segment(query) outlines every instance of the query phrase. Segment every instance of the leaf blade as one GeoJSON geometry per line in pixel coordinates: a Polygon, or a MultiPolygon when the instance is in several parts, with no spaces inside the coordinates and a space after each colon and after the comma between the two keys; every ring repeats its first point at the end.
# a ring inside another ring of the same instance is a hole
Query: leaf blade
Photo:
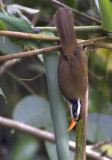
{"type": "Polygon", "coordinates": [[[112,10],[112,6],[110,0],[104,0],[106,1],[102,0],[98,0],[99,4],[101,17],[102,21],[102,28],[107,31],[112,32],[112,13],[111,15],[112,10]]]}
{"type": "Polygon", "coordinates": [[[61,96],[58,85],[57,74],[57,73],[58,55],[56,53],[52,52],[52,53],[47,54],[43,56],[44,58],[45,65],[46,69],[47,80],[48,84],[49,94],[50,96],[51,110],[53,122],[54,131],[56,139],[56,143],[57,155],[59,160],[68,160],[69,158],[69,153],[68,140],[67,123],[66,115],[65,111],[65,107],[62,96],[61,96]]]}

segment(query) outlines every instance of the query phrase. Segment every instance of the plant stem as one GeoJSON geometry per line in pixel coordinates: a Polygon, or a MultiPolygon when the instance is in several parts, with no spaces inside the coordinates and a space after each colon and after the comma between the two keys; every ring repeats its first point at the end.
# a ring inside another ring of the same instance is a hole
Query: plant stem
{"type": "MultiPolygon", "coordinates": [[[[19,58],[27,57],[29,56],[43,54],[48,52],[55,51],[61,49],[61,45],[56,45],[58,46],[54,46],[46,48],[38,49],[31,51],[23,52],[12,54],[1,56],[0,57],[0,62],[14,59],[19,58]]],[[[112,35],[109,36],[107,36],[95,38],[87,40],[79,40],[78,44],[84,44],[91,45],[95,45],[95,43],[93,42],[98,41],[109,39],[111,39],[112,37],[112,35]]],[[[107,45],[103,45],[100,43],[101,44],[96,43],[96,46],[99,47],[105,48],[105,46],[107,47],[106,48],[112,49],[111,45],[107,45]]]]}
{"type": "Polygon", "coordinates": [[[75,155],[75,159],[73,160],[86,160],[86,139],[87,125],[88,108],[88,89],[85,96],[85,105],[84,103],[85,109],[84,109],[85,111],[84,116],[82,120],[80,120],[76,126],[76,146],[75,155]]]}
{"type": "Polygon", "coordinates": [[[28,33],[17,32],[11,31],[5,31],[1,30],[0,33],[1,36],[16,37],[16,38],[29,39],[46,40],[44,41],[59,41],[59,37],[56,37],[52,36],[54,37],[50,36],[41,35],[39,34],[40,35],[28,33]]]}
{"type": "Polygon", "coordinates": [[[15,80],[25,88],[30,94],[35,95],[37,94],[24,82],[20,80],[19,79],[17,76],[12,73],[8,71],[5,71],[9,76],[15,80]]]}
{"type": "Polygon", "coordinates": [[[13,59],[26,57],[34,55],[45,54],[43,53],[50,52],[55,50],[59,50],[61,47],[61,45],[59,45],[55,46],[46,48],[39,49],[31,51],[17,53],[3,56],[0,56],[0,62],[9,60],[13,59]]]}
{"type": "MultiPolygon", "coordinates": [[[[23,133],[29,134],[44,140],[46,140],[50,142],[55,143],[55,139],[54,134],[51,133],[40,129],[36,128],[33,127],[28,125],[21,122],[18,122],[4,117],[0,116],[0,126],[3,126],[8,128],[15,129],[23,133]]],[[[97,152],[93,151],[87,146],[86,148],[86,152],[87,156],[96,160],[111,160],[107,158],[108,157],[102,156],[101,158],[101,154],[97,152]]],[[[75,149],[75,142],[71,141],[69,141],[69,146],[70,150],[74,151],[75,149]]]]}
{"type": "MultiPolygon", "coordinates": [[[[39,34],[23,33],[22,32],[6,31],[0,30],[0,36],[14,37],[18,38],[27,39],[34,39],[48,41],[58,41],[60,40],[59,37],[52,36],[48,36],[39,34]]],[[[87,32],[85,31],[90,32],[94,31],[96,32],[101,30],[101,26],[82,26],[78,27],[74,27],[74,28],[76,32],[79,31],[79,32],[83,31],[87,32]]],[[[56,31],[56,27],[36,27],[42,30],[52,31],[56,31]]]]}
{"type": "MultiPolygon", "coordinates": [[[[97,32],[102,30],[101,26],[76,26],[74,27],[75,31],[76,32],[97,32]]],[[[49,31],[56,32],[56,30],[57,32],[56,27],[43,27],[39,26],[41,27],[37,27],[35,28],[40,29],[44,31],[49,31]]]]}
{"type": "MultiPolygon", "coordinates": [[[[86,14],[77,10],[70,7],[71,8],[73,12],[78,14],[91,20],[101,24],[101,21],[97,19],[86,14]]],[[[66,5],[56,0],[50,0],[53,2],[62,7],[65,7],[66,5]]],[[[67,7],[68,7],[68,6],[67,5],[67,7]]]]}

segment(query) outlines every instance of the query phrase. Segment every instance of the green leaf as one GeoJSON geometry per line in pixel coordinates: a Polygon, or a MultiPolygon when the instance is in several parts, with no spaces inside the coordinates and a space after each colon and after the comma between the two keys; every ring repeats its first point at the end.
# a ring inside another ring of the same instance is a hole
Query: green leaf
{"type": "Polygon", "coordinates": [[[56,139],[56,143],[57,155],[59,160],[68,160],[69,158],[69,152],[68,139],[67,124],[66,111],[64,101],[59,89],[57,76],[57,72],[58,56],[59,55],[54,52],[51,53],[43,55],[45,64],[47,80],[48,84],[49,94],[50,98],[51,110],[53,122],[54,131],[56,139]]]}
{"type": "MultiPolygon", "coordinates": [[[[45,145],[48,155],[50,159],[50,160],[54,159],[52,160],[57,160],[58,159],[57,156],[56,149],[56,145],[47,141],[45,141],[45,145]]],[[[52,132],[53,134],[53,126],[49,125],[51,126],[48,126],[44,129],[47,130],[48,132],[52,132]]]]}
{"type": "Polygon", "coordinates": [[[28,96],[26,97],[19,102],[15,108],[13,114],[13,118],[18,121],[23,122],[29,125],[31,125],[37,127],[44,127],[50,124],[51,124],[50,108],[49,105],[48,101],[43,98],[42,98],[38,96],[28,96]]]}
{"type": "Polygon", "coordinates": [[[7,28],[1,21],[0,24],[0,30],[7,30],[7,28]]]}
{"type": "Polygon", "coordinates": [[[25,135],[20,139],[19,140],[14,148],[13,154],[11,160],[31,160],[39,149],[39,143],[36,138],[33,137],[28,135],[25,135]]]}
{"type": "Polygon", "coordinates": [[[6,103],[7,103],[7,100],[1,88],[0,89],[0,95],[4,98],[6,103]]]}
{"type": "Polygon", "coordinates": [[[5,15],[2,13],[0,13],[0,22],[5,25],[8,29],[10,31],[17,31],[29,33],[33,33],[31,34],[35,33],[31,27],[28,22],[21,18],[16,18],[6,15],[5,15]]]}
{"type": "MultiPolygon", "coordinates": [[[[27,21],[22,18],[17,18],[6,15],[2,13],[0,13],[0,25],[1,23],[0,28],[3,29],[4,29],[4,25],[7,29],[7,30],[12,31],[21,32],[30,33],[34,34],[35,33],[31,27],[31,26],[27,21]]],[[[10,39],[12,42],[23,46],[24,45],[28,45],[32,46],[37,47],[37,42],[39,41],[35,40],[24,40],[17,38],[13,38],[11,37],[10,39]]]]}
{"type": "Polygon", "coordinates": [[[111,132],[112,130],[112,117],[110,116],[109,116],[102,114],[95,113],[93,114],[89,114],[88,116],[88,120],[87,135],[87,140],[93,143],[94,142],[103,141],[105,139],[109,139],[107,138],[112,136],[111,132]]]}
{"type": "Polygon", "coordinates": [[[112,32],[112,6],[110,0],[98,0],[99,4],[101,17],[102,23],[102,28],[107,31],[110,32],[112,32]]]}
{"type": "Polygon", "coordinates": [[[10,54],[17,53],[22,51],[22,47],[13,43],[9,40],[9,38],[1,36],[0,39],[0,51],[4,54],[10,54]]]}
{"type": "MultiPolygon", "coordinates": [[[[57,160],[58,158],[57,159],[56,149],[56,145],[47,141],[45,141],[45,145],[48,155],[50,159],[50,160],[54,159],[52,160],[57,160]]],[[[69,151],[69,160],[73,160],[74,158],[74,152],[70,150],[69,151]]],[[[53,132],[53,127],[51,124],[49,127],[48,125],[45,129],[49,132],[53,132]]]]}

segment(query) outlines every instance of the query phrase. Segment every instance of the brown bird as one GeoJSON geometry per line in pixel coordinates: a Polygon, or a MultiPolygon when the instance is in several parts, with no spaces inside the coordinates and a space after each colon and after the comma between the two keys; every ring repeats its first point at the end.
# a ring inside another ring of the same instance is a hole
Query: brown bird
{"type": "Polygon", "coordinates": [[[72,119],[72,122],[68,130],[71,130],[79,120],[83,117],[85,110],[85,96],[88,86],[88,78],[87,69],[86,58],[80,46],[77,44],[75,32],[73,26],[73,21],[72,10],[68,7],[62,7],[64,8],[59,8],[59,9],[54,16],[54,21],[56,25],[60,39],[60,42],[62,46],[62,48],[60,52],[58,67],[58,80],[60,89],[65,98],[70,102],[70,107],[72,119]]]}

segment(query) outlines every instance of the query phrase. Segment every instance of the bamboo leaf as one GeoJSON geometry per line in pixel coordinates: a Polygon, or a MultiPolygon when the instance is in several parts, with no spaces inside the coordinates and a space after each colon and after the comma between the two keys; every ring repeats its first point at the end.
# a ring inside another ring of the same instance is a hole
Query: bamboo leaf
{"type": "Polygon", "coordinates": [[[58,55],[56,53],[52,52],[53,53],[46,54],[43,56],[44,58],[45,65],[46,69],[46,73],[48,84],[49,93],[50,99],[51,108],[53,123],[54,130],[56,141],[56,145],[58,160],[68,160],[69,158],[69,152],[68,141],[67,124],[67,120],[66,115],[64,102],[59,90],[57,77],[57,73],[58,55]]]}
{"type": "Polygon", "coordinates": [[[23,135],[23,137],[18,139],[20,140],[17,142],[16,143],[16,144],[12,153],[11,160],[30,160],[34,157],[35,153],[39,150],[39,141],[36,141],[38,140],[34,137],[27,135],[23,135]]]}
{"type": "Polygon", "coordinates": [[[102,21],[102,28],[107,31],[112,32],[112,6],[110,0],[98,0],[99,4],[101,17],[102,21]]]}

